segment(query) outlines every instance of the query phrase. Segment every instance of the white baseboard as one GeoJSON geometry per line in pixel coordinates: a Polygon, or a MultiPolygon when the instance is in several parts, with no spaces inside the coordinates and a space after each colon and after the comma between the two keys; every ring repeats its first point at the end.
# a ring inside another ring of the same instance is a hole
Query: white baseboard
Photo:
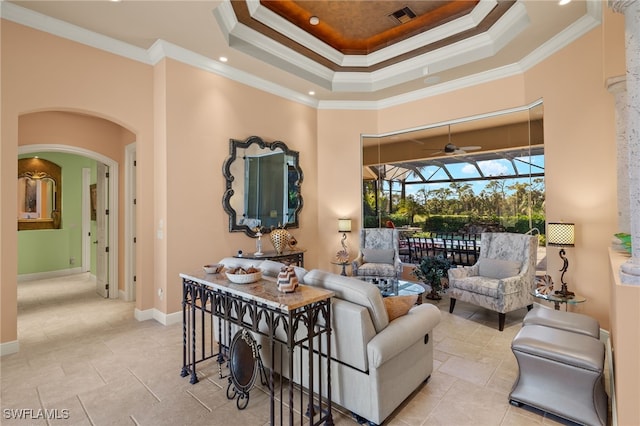
{"type": "Polygon", "coordinates": [[[82,267],[77,267],[75,268],[65,269],[53,271],[49,271],[37,273],[26,274],[22,274],[18,275],[17,280],[19,282],[30,281],[34,280],[54,278],[69,275],[77,274],[82,273],[82,267]]]}
{"type": "Polygon", "coordinates": [[[140,321],[144,321],[149,320],[154,318],[153,313],[154,309],[140,310],[136,308],[134,311],[134,316],[136,320],[140,321]]]}
{"type": "Polygon", "coordinates": [[[13,341],[4,343],[0,343],[0,356],[3,356],[13,354],[18,352],[19,350],[19,342],[17,340],[13,341]]]}
{"type": "Polygon", "coordinates": [[[139,321],[144,321],[152,319],[164,325],[171,325],[182,322],[182,312],[180,311],[168,314],[166,314],[154,308],[142,311],[135,308],[134,317],[139,321]]]}

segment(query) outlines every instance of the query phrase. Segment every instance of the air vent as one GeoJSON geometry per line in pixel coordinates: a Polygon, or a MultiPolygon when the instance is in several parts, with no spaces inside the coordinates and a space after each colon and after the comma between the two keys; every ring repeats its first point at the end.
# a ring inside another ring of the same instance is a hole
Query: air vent
{"type": "Polygon", "coordinates": [[[408,22],[418,16],[407,6],[387,16],[395,22],[399,24],[403,24],[408,22]]]}

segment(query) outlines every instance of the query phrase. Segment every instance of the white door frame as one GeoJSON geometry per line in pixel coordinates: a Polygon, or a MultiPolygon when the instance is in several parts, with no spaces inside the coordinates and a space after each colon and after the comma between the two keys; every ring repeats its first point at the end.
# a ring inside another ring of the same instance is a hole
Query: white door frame
{"type": "Polygon", "coordinates": [[[82,248],[82,263],[81,268],[82,272],[88,272],[91,268],[91,237],[90,233],[91,229],[90,224],[90,196],[91,168],[83,168],[82,171],[82,248]]]}
{"type": "Polygon", "coordinates": [[[124,190],[125,194],[124,199],[125,206],[124,207],[125,220],[124,225],[124,236],[125,240],[124,245],[125,254],[124,259],[124,301],[136,301],[134,276],[136,276],[136,257],[134,239],[136,236],[136,206],[134,202],[136,198],[136,168],[134,164],[136,157],[136,143],[134,142],[125,146],[125,166],[124,173],[125,185],[124,190]]]}
{"type": "Polygon", "coordinates": [[[118,184],[119,173],[118,163],[112,159],[99,153],[82,148],[73,146],[58,144],[34,144],[32,145],[23,145],[18,147],[18,154],[23,154],[37,152],[59,152],[78,155],[90,158],[103,163],[109,166],[110,173],[109,186],[109,203],[108,227],[114,231],[109,233],[109,241],[108,243],[110,252],[108,270],[109,268],[110,287],[115,290],[109,292],[109,298],[118,298],[119,293],[118,276],[118,184]]]}

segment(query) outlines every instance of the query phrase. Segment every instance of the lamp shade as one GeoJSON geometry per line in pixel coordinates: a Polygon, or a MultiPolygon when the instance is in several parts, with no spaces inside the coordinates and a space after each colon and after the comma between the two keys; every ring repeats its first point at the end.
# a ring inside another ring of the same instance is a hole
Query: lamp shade
{"type": "Polygon", "coordinates": [[[351,219],[338,219],[338,232],[351,232],[351,219]]]}
{"type": "Polygon", "coordinates": [[[546,237],[548,245],[561,246],[573,246],[575,242],[575,225],[572,223],[547,223],[547,230],[546,237]]]}

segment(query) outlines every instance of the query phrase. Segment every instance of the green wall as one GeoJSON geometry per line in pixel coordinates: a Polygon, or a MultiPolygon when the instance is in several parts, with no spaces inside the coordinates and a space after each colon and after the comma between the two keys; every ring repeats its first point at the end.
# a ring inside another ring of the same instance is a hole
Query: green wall
{"type": "MultiPolygon", "coordinates": [[[[19,158],[27,158],[35,156],[54,162],[62,168],[62,229],[34,230],[23,230],[18,232],[18,274],[29,274],[80,268],[82,264],[82,168],[91,168],[91,181],[95,183],[96,175],[96,161],[85,157],[71,154],[52,152],[39,152],[19,155],[19,158]],[[75,259],[74,265],[70,264],[71,257],[75,259]]],[[[93,272],[95,262],[91,262],[93,272]]],[[[92,247],[92,253],[96,248],[92,247]]]]}

